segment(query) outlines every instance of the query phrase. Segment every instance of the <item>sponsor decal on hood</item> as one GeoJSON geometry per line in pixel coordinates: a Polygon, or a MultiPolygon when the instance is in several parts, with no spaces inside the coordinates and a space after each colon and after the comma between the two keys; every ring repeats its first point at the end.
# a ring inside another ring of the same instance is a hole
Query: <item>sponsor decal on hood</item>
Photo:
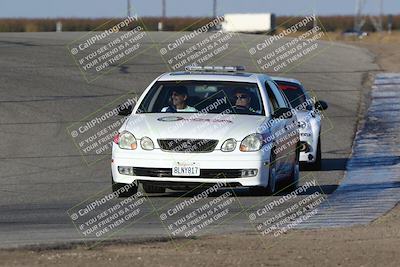
{"type": "Polygon", "coordinates": [[[186,118],[174,116],[165,116],[163,117],[157,118],[158,121],[168,122],[177,121],[184,121],[203,122],[208,122],[225,123],[232,123],[232,121],[230,120],[222,119],[218,119],[200,118],[186,118]]]}

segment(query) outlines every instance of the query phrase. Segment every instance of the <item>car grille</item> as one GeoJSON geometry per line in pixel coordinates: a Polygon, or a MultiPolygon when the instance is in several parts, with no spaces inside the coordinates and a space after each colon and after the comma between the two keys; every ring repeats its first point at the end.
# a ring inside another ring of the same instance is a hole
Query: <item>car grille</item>
{"type": "Polygon", "coordinates": [[[192,153],[211,152],[214,150],[218,143],[218,140],[206,139],[158,139],[158,143],[160,147],[163,151],[176,152],[192,153]]]}
{"type": "MultiPolygon", "coordinates": [[[[227,178],[241,178],[242,173],[242,169],[200,169],[200,176],[193,176],[191,178],[216,178],[214,179],[222,178],[220,179],[227,178]]],[[[133,167],[133,171],[135,176],[161,177],[179,177],[190,178],[191,176],[177,176],[172,176],[172,168],[151,168],[137,167],[133,167]]]]}

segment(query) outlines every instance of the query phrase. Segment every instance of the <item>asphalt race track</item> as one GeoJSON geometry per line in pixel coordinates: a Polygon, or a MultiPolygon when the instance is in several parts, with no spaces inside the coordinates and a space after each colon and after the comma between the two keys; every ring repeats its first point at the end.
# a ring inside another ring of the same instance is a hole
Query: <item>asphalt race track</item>
{"type": "MultiPolygon", "coordinates": [[[[66,130],[69,125],[80,121],[88,114],[113,101],[122,95],[132,91],[140,93],[155,77],[169,70],[154,43],[143,43],[149,47],[144,53],[89,83],[85,80],[66,48],[67,43],[85,34],[76,32],[72,33],[0,33],[0,171],[0,247],[7,247],[43,243],[50,243],[83,240],[66,212],[74,206],[102,190],[110,190],[110,157],[98,156],[100,160],[89,166],[85,163],[66,130]]],[[[373,55],[362,49],[337,43],[319,42],[320,46],[326,48],[322,53],[304,62],[284,75],[299,79],[321,99],[327,101],[329,105],[323,125],[326,130],[322,137],[323,166],[321,171],[301,171],[301,177],[314,177],[318,184],[314,189],[324,194],[331,194],[343,178],[346,162],[350,154],[359,114],[361,96],[369,89],[361,86],[368,73],[380,69],[373,61],[373,55]]],[[[157,212],[152,211],[181,196],[180,192],[168,192],[162,195],[150,196],[151,204],[143,211],[147,216],[113,237],[142,238],[168,236],[157,212]]],[[[212,230],[218,232],[249,231],[254,230],[243,210],[260,202],[276,199],[281,196],[261,197],[250,196],[245,189],[234,190],[240,205],[240,209],[236,206],[230,212],[237,215],[234,219],[228,220],[220,227],[212,230]]],[[[257,71],[246,49],[240,49],[233,54],[220,60],[217,65],[244,65],[248,71],[257,71]]],[[[152,40],[158,45],[168,37],[169,33],[151,33],[152,40]]],[[[251,44],[254,35],[242,35],[230,41],[234,45],[244,41],[251,44]]],[[[198,202],[191,210],[200,207],[198,202]]],[[[285,203],[280,210],[291,204],[285,203]]]]}

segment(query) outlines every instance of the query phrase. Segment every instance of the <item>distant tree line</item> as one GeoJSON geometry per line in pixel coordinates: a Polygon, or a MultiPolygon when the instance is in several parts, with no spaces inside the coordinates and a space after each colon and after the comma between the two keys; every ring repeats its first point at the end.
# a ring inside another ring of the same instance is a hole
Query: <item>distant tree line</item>
{"type": "MultiPolygon", "coordinates": [[[[109,28],[124,19],[117,19],[101,18],[97,19],[71,18],[49,19],[28,19],[22,18],[20,19],[0,19],[0,32],[45,32],[56,31],[56,22],[62,22],[62,31],[81,31],[104,30],[109,28]]],[[[143,17],[135,24],[129,26],[133,28],[139,25],[150,31],[154,31],[158,30],[158,23],[163,20],[163,30],[170,31],[194,30],[212,20],[212,18],[178,17],[172,17],[163,19],[158,17],[143,17]]],[[[326,31],[341,31],[353,28],[354,20],[354,16],[323,16],[318,18],[318,23],[324,27],[326,31]]],[[[276,24],[278,28],[287,28],[303,18],[299,17],[281,16],[276,18],[276,24]]],[[[400,15],[395,15],[393,18],[392,30],[400,30],[400,15]]],[[[372,22],[367,18],[366,22],[363,28],[364,31],[375,31],[372,22]]],[[[383,26],[386,31],[387,28],[388,17],[384,16],[383,21],[383,26]]]]}
{"type": "MultiPolygon", "coordinates": [[[[332,32],[337,31],[343,31],[354,28],[354,16],[322,16],[318,18],[318,25],[322,25],[326,31],[332,32]]],[[[281,16],[276,18],[276,25],[279,27],[286,28],[291,26],[294,21],[301,19],[300,17],[296,18],[287,16],[281,16]]],[[[363,26],[362,30],[369,32],[375,31],[374,25],[369,17],[366,17],[364,26],[363,26]]],[[[392,16],[392,30],[400,30],[400,15],[395,15],[397,16],[392,16]]],[[[387,30],[388,22],[388,16],[383,16],[382,21],[384,31],[387,30]]],[[[373,18],[378,19],[378,16],[373,18]]],[[[312,27],[311,23],[309,27],[312,27]]]]}

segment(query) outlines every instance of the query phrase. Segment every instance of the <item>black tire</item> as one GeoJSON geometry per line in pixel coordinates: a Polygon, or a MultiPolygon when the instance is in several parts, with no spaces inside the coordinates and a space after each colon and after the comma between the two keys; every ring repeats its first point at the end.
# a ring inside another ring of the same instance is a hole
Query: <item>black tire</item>
{"type": "Polygon", "coordinates": [[[294,166],[291,174],[286,181],[284,185],[286,191],[293,191],[298,188],[298,184],[300,177],[300,160],[299,162],[300,156],[299,145],[297,145],[296,152],[296,162],[295,166],[294,166]]]}
{"type": "Polygon", "coordinates": [[[115,183],[112,178],[112,192],[119,192],[118,197],[130,197],[138,192],[138,187],[132,183],[128,190],[121,190],[121,188],[122,188],[128,185],[128,184],[119,183],[115,183]]]}
{"type": "Polygon", "coordinates": [[[321,170],[322,164],[321,146],[321,141],[319,136],[317,147],[316,158],[315,162],[309,165],[310,169],[316,171],[321,170]]]}
{"type": "Polygon", "coordinates": [[[147,193],[165,193],[166,189],[165,187],[160,187],[152,185],[147,183],[143,183],[142,186],[143,190],[147,193]]]}
{"type": "Polygon", "coordinates": [[[249,188],[250,194],[259,196],[270,195],[274,194],[276,192],[276,188],[277,184],[275,172],[276,171],[275,166],[275,156],[273,152],[272,151],[274,150],[271,150],[271,158],[269,166],[269,172],[268,183],[267,187],[258,186],[252,187],[249,188]]]}

